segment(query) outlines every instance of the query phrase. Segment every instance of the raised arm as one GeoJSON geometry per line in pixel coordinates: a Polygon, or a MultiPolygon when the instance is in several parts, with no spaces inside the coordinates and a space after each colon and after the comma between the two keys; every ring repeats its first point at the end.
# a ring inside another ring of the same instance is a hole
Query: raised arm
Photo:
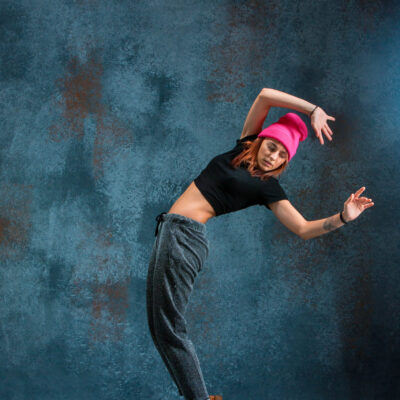
{"type": "Polygon", "coordinates": [[[266,89],[262,89],[256,98],[251,107],[246,118],[240,138],[260,133],[262,129],[265,120],[268,114],[271,107],[268,103],[268,99],[265,95],[265,91],[266,89]]]}
{"type": "Polygon", "coordinates": [[[294,96],[271,88],[263,88],[255,100],[250,109],[245,121],[241,136],[241,138],[246,136],[260,133],[264,122],[268,114],[271,107],[283,107],[292,109],[303,113],[309,116],[312,114],[310,123],[321,143],[324,144],[322,133],[331,141],[333,133],[327,123],[328,119],[335,121],[335,118],[326,114],[321,108],[300,98],[294,96]]]}
{"type": "Polygon", "coordinates": [[[262,95],[266,100],[269,106],[274,107],[282,107],[292,109],[303,113],[309,116],[314,109],[317,106],[307,101],[281,91],[270,88],[264,88],[262,91],[262,95]]]}
{"type": "MultiPolygon", "coordinates": [[[[280,221],[285,226],[300,237],[305,240],[311,239],[322,235],[332,231],[344,225],[340,217],[340,212],[329,217],[317,220],[309,221],[302,216],[287,199],[274,202],[269,204],[270,209],[280,221]]],[[[374,205],[371,198],[359,197],[361,193],[366,189],[363,187],[353,194],[351,194],[344,204],[344,209],[342,212],[342,216],[347,223],[355,219],[366,209],[374,205]]]]}

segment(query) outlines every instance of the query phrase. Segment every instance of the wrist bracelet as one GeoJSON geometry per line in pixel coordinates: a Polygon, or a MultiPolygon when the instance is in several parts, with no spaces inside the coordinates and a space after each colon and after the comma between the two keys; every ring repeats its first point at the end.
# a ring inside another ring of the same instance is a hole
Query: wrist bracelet
{"type": "Polygon", "coordinates": [[[340,212],[340,217],[341,221],[345,224],[349,223],[345,221],[342,215],[342,213],[343,211],[340,212]]]}
{"type": "Polygon", "coordinates": [[[310,114],[309,116],[311,117],[312,113],[314,112],[317,107],[318,109],[318,106],[316,106],[310,114]]]}

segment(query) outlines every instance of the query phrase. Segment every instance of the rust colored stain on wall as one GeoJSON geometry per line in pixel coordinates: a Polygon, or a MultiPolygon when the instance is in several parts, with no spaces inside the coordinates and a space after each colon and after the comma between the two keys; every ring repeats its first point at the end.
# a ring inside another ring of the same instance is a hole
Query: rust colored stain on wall
{"type": "Polygon", "coordinates": [[[127,147],[134,141],[130,131],[124,125],[120,120],[106,114],[101,116],[97,119],[97,124],[96,137],[93,152],[93,173],[96,180],[102,176],[105,164],[109,160],[114,156],[116,152],[123,148],[127,147]]]}
{"type": "Polygon", "coordinates": [[[32,200],[32,186],[19,184],[2,184],[0,187],[0,260],[12,259],[14,260],[22,258],[29,244],[29,234],[32,226],[31,219],[30,208],[32,200]]]}
{"type": "Polygon", "coordinates": [[[55,105],[63,110],[61,120],[50,126],[49,133],[51,140],[58,142],[70,139],[82,140],[84,133],[85,118],[91,117],[96,119],[96,137],[93,150],[93,171],[96,179],[102,176],[104,165],[109,158],[121,147],[132,144],[132,136],[130,130],[125,127],[124,123],[113,116],[108,107],[102,100],[102,89],[103,65],[96,55],[92,52],[85,63],[80,63],[78,57],[73,57],[68,64],[66,76],[57,80],[56,84],[59,88],[62,95],[61,99],[55,105]]]}
{"type": "Polygon", "coordinates": [[[224,23],[215,25],[215,37],[222,37],[215,46],[210,48],[210,61],[213,66],[207,80],[211,92],[207,98],[210,102],[216,100],[234,103],[240,97],[242,88],[246,86],[244,82],[250,70],[253,76],[260,75],[258,79],[262,79],[268,72],[260,66],[268,53],[273,50],[270,45],[275,41],[271,37],[278,28],[276,22],[279,11],[278,2],[266,2],[259,0],[254,0],[242,5],[230,5],[227,9],[228,24],[224,23]]]}
{"type": "Polygon", "coordinates": [[[82,139],[84,132],[84,121],[87,116],[91,114],[98,114],[102,115],[104,112],[101,102],[101,79],[103,72],[103,66],[95,58],[92,54],[84,64],[80,64],[77,57],[73,57],[68,64],[66,77],[58,79],[56,83],[62,93],[62,99],[57,103],[63,110],[63,120],[58,124],[52,125],[50,129],[50,136],[55,141],[76,137],[82,139]]]}
{"type": "MultiPolygon", "coordinates": [[[[128,290],[130,279],[126,278],[121,282],[111,282],[107,279],[105,283],[96,283],[93,285],[92,318],[90,336],[91,342],[108,340],[117,341],[121,341],[123,332],[122,325],[125,319],[125,313],[128,306],[128,290]]],[[[97,234],[96,241],[98,248],[102,249],[101,255],[95,257],[96,265],[99,277],[107,275],[107,269],[119,264],[119,261],[109,256],[107,249],[111,248],[113,244],[112,239],[112,232],[103,229],[97,234]]]]}
{"type": "Polygon", "coordinates": [[[106,340],[117,341],[123,340],[123,323],[126,317],[126,311],[129,307],[128,296],[129,278],[122,282],[112,283],[108,282],[94,286],[93,290],[92,313],[93,318],[91,324],[90,338],[91,342],[108,341],[106,340]]]}
{"type": "Polygon", "coordinates": [[[124,322],[126,318],[126,311],[129,305],[129,300],[128,293],[130,282],[130,278],[119,272],[126,270],[126,264],[128,260],[119,260],[120,249],[115,249],[115,244],[112,232],[104,227],[96,225],[91,227],[87,234],[87,238],[78,245],[78,253],[91,251],[96,253],[91,258],[87,267],[92,278],[91,280],[78,278],[73,281],[73,287],[71,295],[71,303],[78,307],[82,307],[82,301],[87,308],[86,300],[90,298],[91,304],[88,311],[91,315],[90,328],[88,334],[90,343],[109,341],[119,342],[123,339],[124,322]],[[109,277],[109,275],[122,275],[116,276],[112,282],[109,277]]]}
{"type": "MultiPolygon", "coordinates": [[[[93,176],[97,179],[102,176],[103,170],[107,161],[116,155],[121,148],[132,143],[132,135],[122,122],[113,116],[107,105],[103,103],[102,94],[103,65],[94,52],[90,53],[86,62],[81,63],[77,57],[73,57],[68,64],[66,76],[55,81],[63,97],[55,104],[62,109],[62,118],[50,127],[49,135],[52,141],[59,142],[66,140],[82,140],[85,133],[85,119],[89,117],[96,119],[96,130],[92,154],[93,176]]],[[[92,283],[84,282],[78,280],[74,281],[73,301],[79,303],[80,291],[89,284],[93,292],[92,321],[91,325],[92,330],[89,334],[92,341],[111,339],[112,340],[120,340],[122,335],[121,324],[125,317],[125,310],[128,306],[128,279],[123,283],[96,283],[93,288],[92,283]]],[[[89,238],[96,243],[99,250],[94,258],[95,282],[104,282],[102,277],[107,276],[109,269],[114,268],[120,261],[110,258],[108,249],[112,246],[112,232],[96,227],[96,232],[89,232],[89,238]]]]}

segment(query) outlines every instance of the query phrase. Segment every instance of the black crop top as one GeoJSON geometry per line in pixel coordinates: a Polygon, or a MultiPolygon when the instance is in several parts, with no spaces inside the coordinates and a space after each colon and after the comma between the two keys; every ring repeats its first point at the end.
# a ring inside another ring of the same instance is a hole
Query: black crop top
{"type": "Polygon", "coordinates": [[[257,134],[236,140],[236,146],[231,150],[225,153],[218,155],[211,160],[203,171],[194,179],[194,183],[213,208],[217,216],[246,208],[253,205],[264,205],[269,209],[268,204],[279,200],[288,199],[285,193],[277,179],[271,176],[268,180],[263,181],[258,177],[252,176],[246,168],[241,166],[235,169],[230,163],[243,149],[243,142],[249,140],[256,140],[257,134]]]}

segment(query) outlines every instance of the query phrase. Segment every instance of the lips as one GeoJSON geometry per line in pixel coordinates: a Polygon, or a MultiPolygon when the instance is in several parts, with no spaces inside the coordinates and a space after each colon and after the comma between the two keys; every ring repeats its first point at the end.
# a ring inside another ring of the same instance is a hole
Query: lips
{"type": "Polygon", "coordinates": [[[273,165],[265,160],[263,160],[266,165],[270,167],[273,165]]]}

